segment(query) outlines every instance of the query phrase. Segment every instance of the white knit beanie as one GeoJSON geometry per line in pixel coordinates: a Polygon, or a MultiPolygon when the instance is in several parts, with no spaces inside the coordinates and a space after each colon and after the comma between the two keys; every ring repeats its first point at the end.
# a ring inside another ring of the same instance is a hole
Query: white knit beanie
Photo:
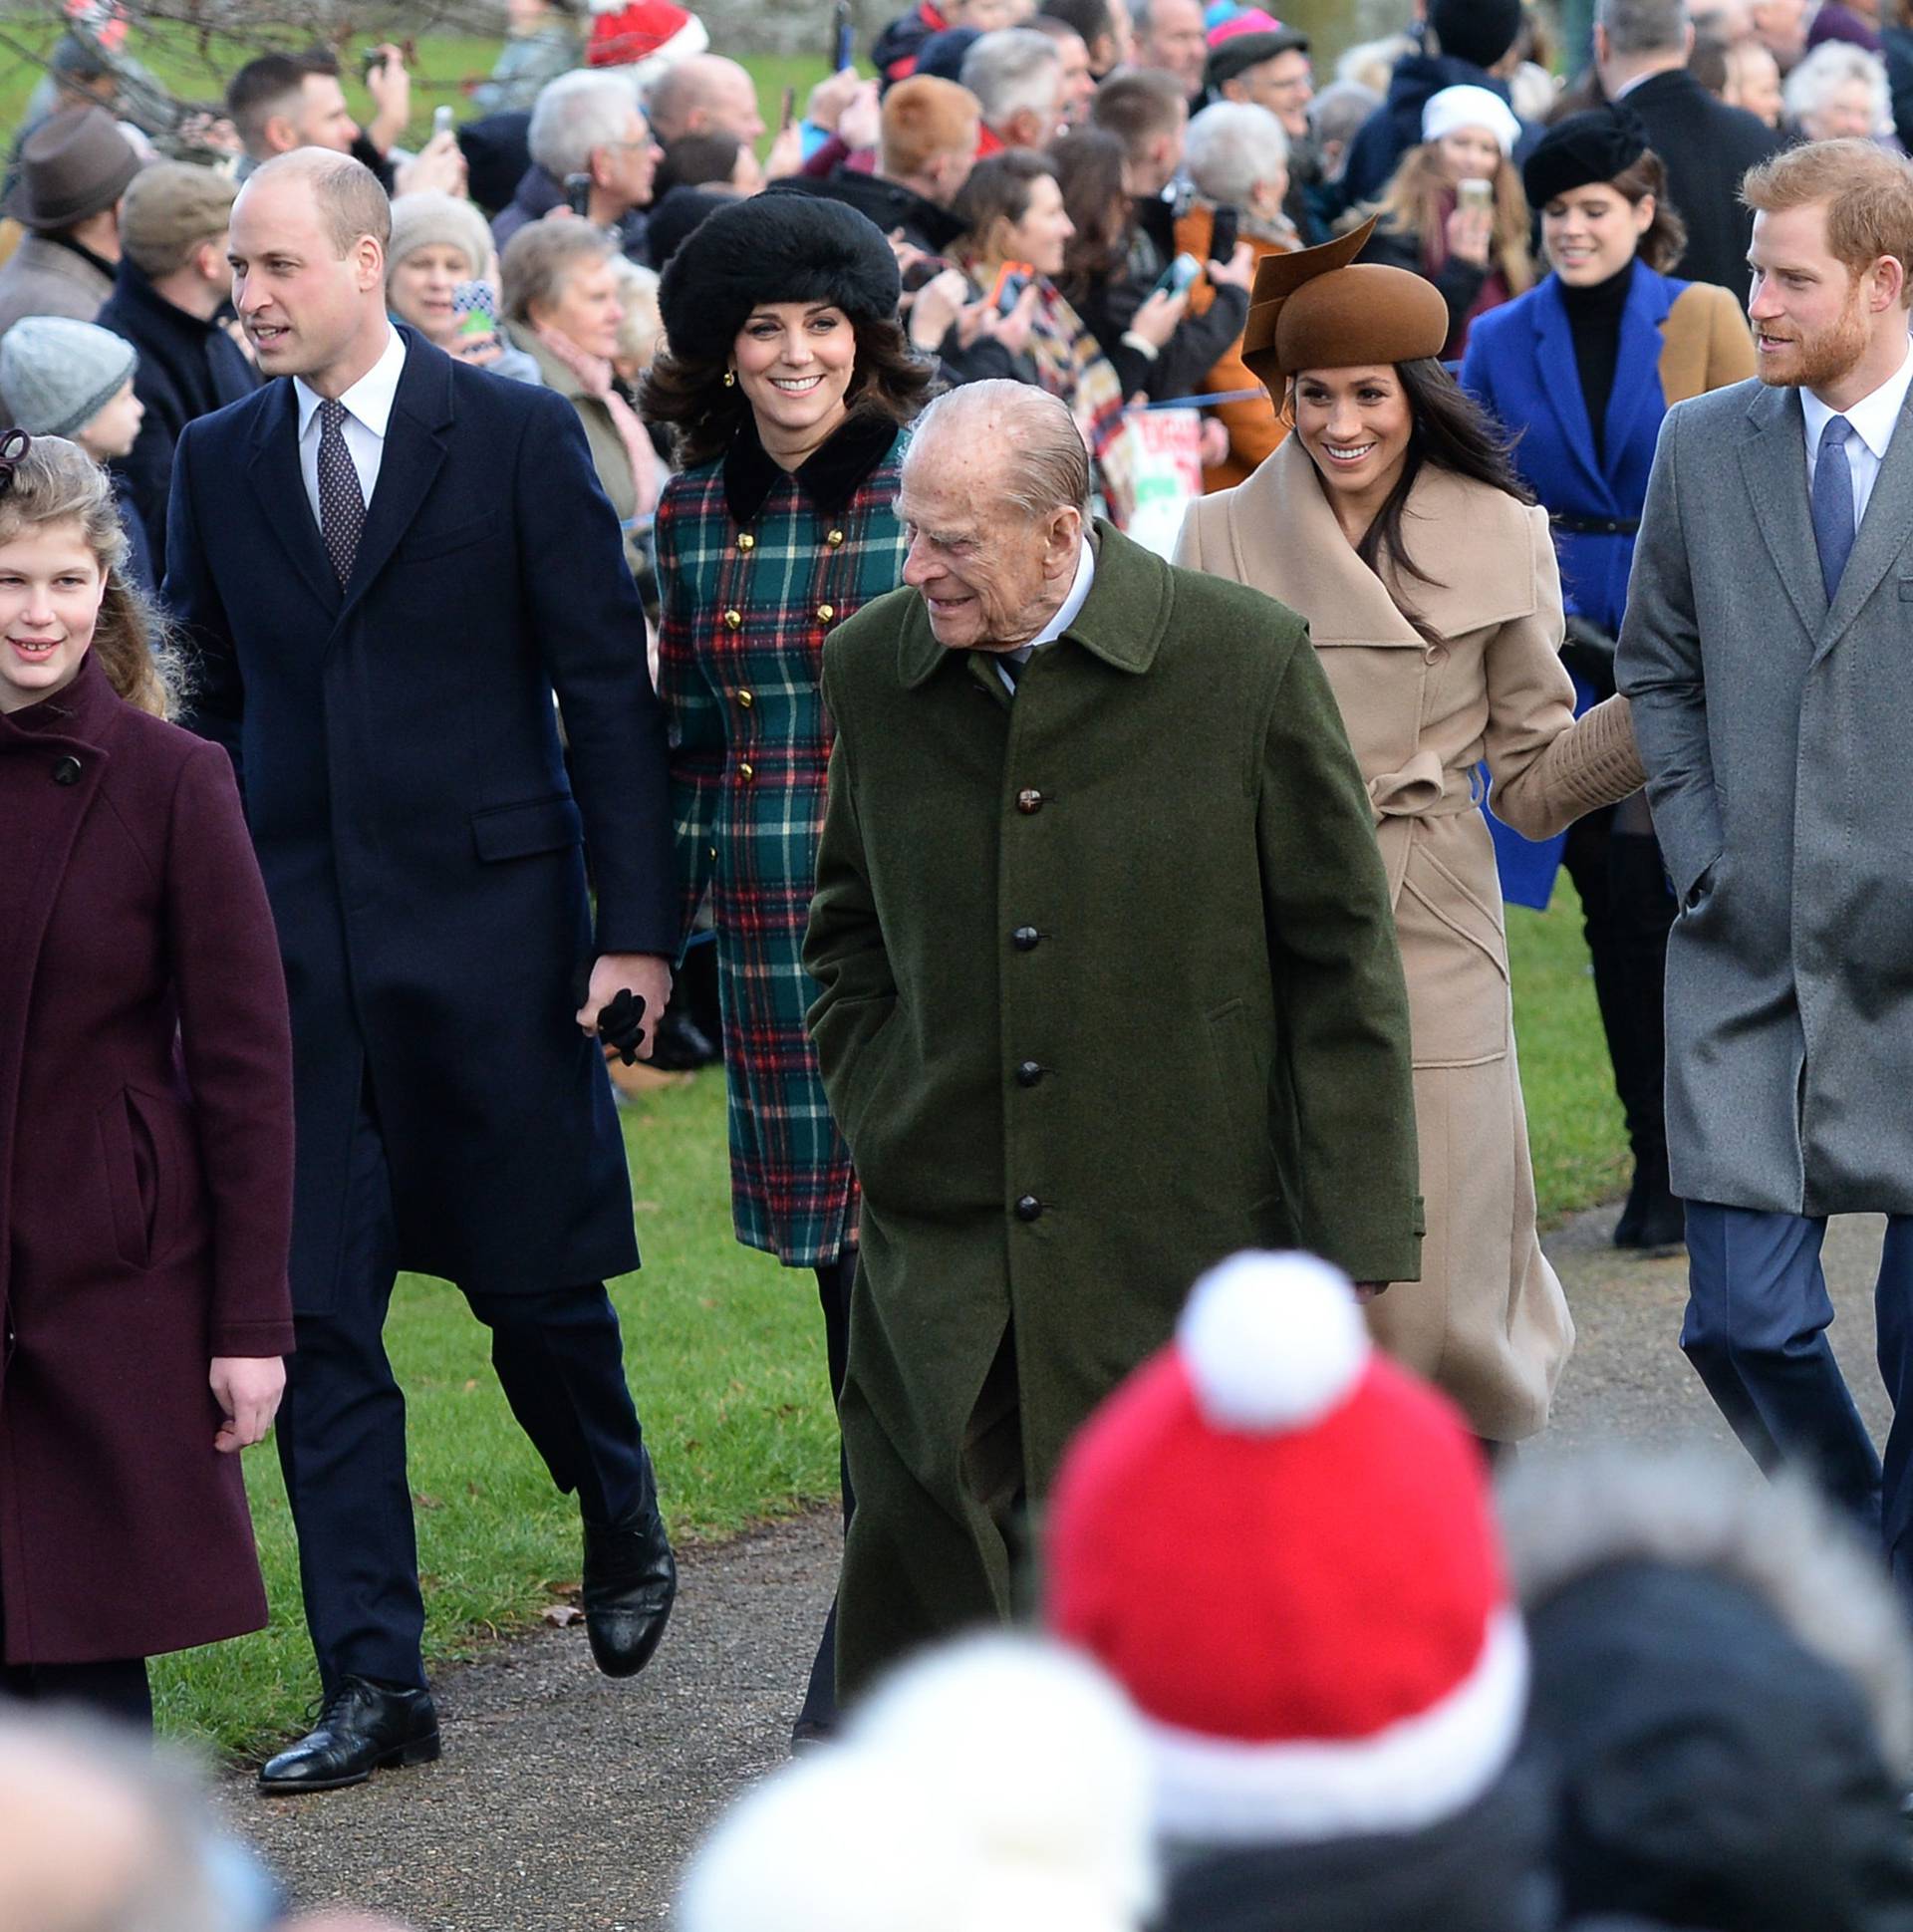
{"type": "Polygon", "coordinates": [[[14,323],[0,339],[0,398],[4,398],[10,424],[34,435],[74,436],[110,403],[133,375],[138,358],[132,345],[102,327],[65,317],[29,316],[14,323]]]}
{"type": "Polygon", "coordinates": [[[481,279],[486,273],[491,251],[491,236],[482,215],[471,202],[442,192],[421,190],[400,195],[392,201],[392,228],[387,253],[388,276],[406,257],[423,247],[440,244],[451,246],[465,255],[470,266],[465,279],[481,279]]]}

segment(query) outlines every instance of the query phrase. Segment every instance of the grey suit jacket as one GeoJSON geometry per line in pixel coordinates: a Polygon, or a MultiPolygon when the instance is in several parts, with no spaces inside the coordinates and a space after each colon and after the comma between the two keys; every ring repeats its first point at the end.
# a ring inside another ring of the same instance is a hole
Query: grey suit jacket
{"type": "Polygon", "coordinates": [[[1750,382],[1678,405],[1663,423],[1634,563],[1617,664],[1618,686],[1630,699],[1658,835],[1681,906],[1668,950],[1668,1123],[1674,1191],[1689,1200],[1816,1215],[1852,1211],[1913,1212],[1913,811],[1906,784],[1913,706],[1913,404],[1908,396],[1831,609],[1825,597],[1808,504],[1802,410],[1797,393],[1750,382]]]}
{"type": "Polygon", "coordinates": [[[29,231],[0,271],[0,334],[25,316],[48,315],[93,322],[113,288],[112,280],[71,249],[29,231]]]}

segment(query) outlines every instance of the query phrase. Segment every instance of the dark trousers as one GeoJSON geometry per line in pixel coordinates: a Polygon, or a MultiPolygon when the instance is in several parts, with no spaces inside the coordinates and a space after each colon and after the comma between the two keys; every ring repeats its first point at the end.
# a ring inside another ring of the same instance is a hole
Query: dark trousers
{"type": "MultiPolygon", "coordinates": [[[[335,1305],[323,1315],[300,1314],[276,1436],[298,1540],[305,1614],[327,1695],[349,1674],[411,1688],[425,1683],[420,1648],[423,1620],[406,1455],[405,1402],[384,1349],[383,1330],[397,1273],[398,1242],[385,1147],[369,1102],[355,1127],[346,1251],[335,1305]]],[[[602,1282],[538,1292],[467,1296],[474,1314],[492,1330],[492,1362],[511,1410],[563,1493],[576,1493],[586,1519],[610,1524],[651,1507],[656,1493],[625,1375],[619,1321],[602,1282]]]]}
{"type": "Polygon", "coordinates": [[[1635,1160],[1665,1162],[1665,965],[1668,936],[1677,909],[1654,836],[1616,829],[1616,817],[1628,806],[1599,810],[1578,820],[1568,835],[1562,858],[1580,897],[1599,1012],[1635,1160]]]}
{"type": "Polygon", "coordinates": [[[76,1706],[150,1734],[153,1714],[145,1660],[137,1658],[72,1664],[0,1665],[0,1703],[9,1698],[32,1704],[76,1706]]]}
{"type": "Polygon", "coordinates": [[[1825,1220],[1692,1202],[1685,1203],[1691,1293],[1680,1342],[1734,1433],[1765,1471],[1788,1464],[1804,1466],[1869,1534],[1880,1537],[1901,1586],[1913,1589],[1913,1488],[1908,1479],[1913,1450],[1913,1217],[1890,1217],[1875,1293],[1879,1370],[1896,1412],[1882,1467],[1824,1334],[1833,1314],[1820,1261],[1825,1220]]]}
{"type": "MultiPolygon", "coordinates": [[[[836,1261],[816,1268],[825,1328],[828,1373],[833,1405],[841,1398],[848,1357],[851,1294],[857,1265],[857,1248],[845,1246],[836,1261]]],[[[834,1597],[811,1670],[798,1721],[800,1725],[831,1726],[837,1718],[835,1664],[837,1605],[834,1597]]],[[[847,1457],[840,1443],[840,1485],[843,1519],[847,1529],[855,1507],[847,1457]]]]}

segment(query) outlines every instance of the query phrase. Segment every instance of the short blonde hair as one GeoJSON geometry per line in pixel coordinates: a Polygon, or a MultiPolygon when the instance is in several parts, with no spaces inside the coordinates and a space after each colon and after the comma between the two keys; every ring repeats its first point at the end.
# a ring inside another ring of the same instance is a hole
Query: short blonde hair
{"type": "Polygon", "coordinates": [[[1747,172],[1740,191],[1741,202],[1758,213],[1776,213],[1819,203],[1825,204],[1828,250],[1856,279],[1882,257],[1893,256],[1907,272],[1899,303],[1913,307],[1913,165],[1866,139],[1842,139],[1807,143],[1783,150],[1747,172]]]}
{"type": "Polygon", "coordinates": [[[560,297],[566,280],[575,269],[588,262],[597,262],[620,253],[615,238],[604,229],[585,220],[548,217],[523,225],[507,242],[500,264],[502,307],[506,321],[530,325],[532,305],[552,306],[560,297]]]}
{"type": "Polygon", "coordinates": [[[649,369],[664,333],[658,294],[661,276],[654,270],[635,264],[621,254],[613,259],[619,297],[624,313],[618,328],[619,357],[643,369],[649,369]]]}

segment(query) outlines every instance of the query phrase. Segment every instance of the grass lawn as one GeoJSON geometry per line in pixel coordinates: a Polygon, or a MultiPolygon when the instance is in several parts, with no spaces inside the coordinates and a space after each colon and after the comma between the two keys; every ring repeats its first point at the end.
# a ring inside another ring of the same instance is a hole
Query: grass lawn
{"type": "MultiPolygon", "coordinates": [[[[641,1102],[623,1116],[646,1269],[615,1284],[630,1375],[676,1531],[709,1537],[835,1496],[836,1459],[813,1277],[736,1246],[730,1233],[722,1080],[708,1072],[641,1102]]],[[[579,1535],[575,1504],[559,1496],[509,1414],[487,1360],[485,1333],[452,1288],[411,1276],[402,1280],[387,1338],[409,1404],[412,1483],[428,1614],[427,1653],[434,1662],[469,1654],[506,1631],[532,1623],[578,1579],[579,1535]]],[[[1549,914],[1509,911],[1515,998],[1541,1212],[1550,1218],[1617,1193],[1626,1181],[1625,1152],[1571,888],[1564,876],[1549,914]]],[[[275,1458],[269,1447],[246,1458],[253,1506],[275,1620],[266,1633],[158,1662],[154,1680],[161,1726],[232,1752],[258,1752],[295,1731],[316,1684],[299,1610],[293,1538],[275,1458]]]]}

